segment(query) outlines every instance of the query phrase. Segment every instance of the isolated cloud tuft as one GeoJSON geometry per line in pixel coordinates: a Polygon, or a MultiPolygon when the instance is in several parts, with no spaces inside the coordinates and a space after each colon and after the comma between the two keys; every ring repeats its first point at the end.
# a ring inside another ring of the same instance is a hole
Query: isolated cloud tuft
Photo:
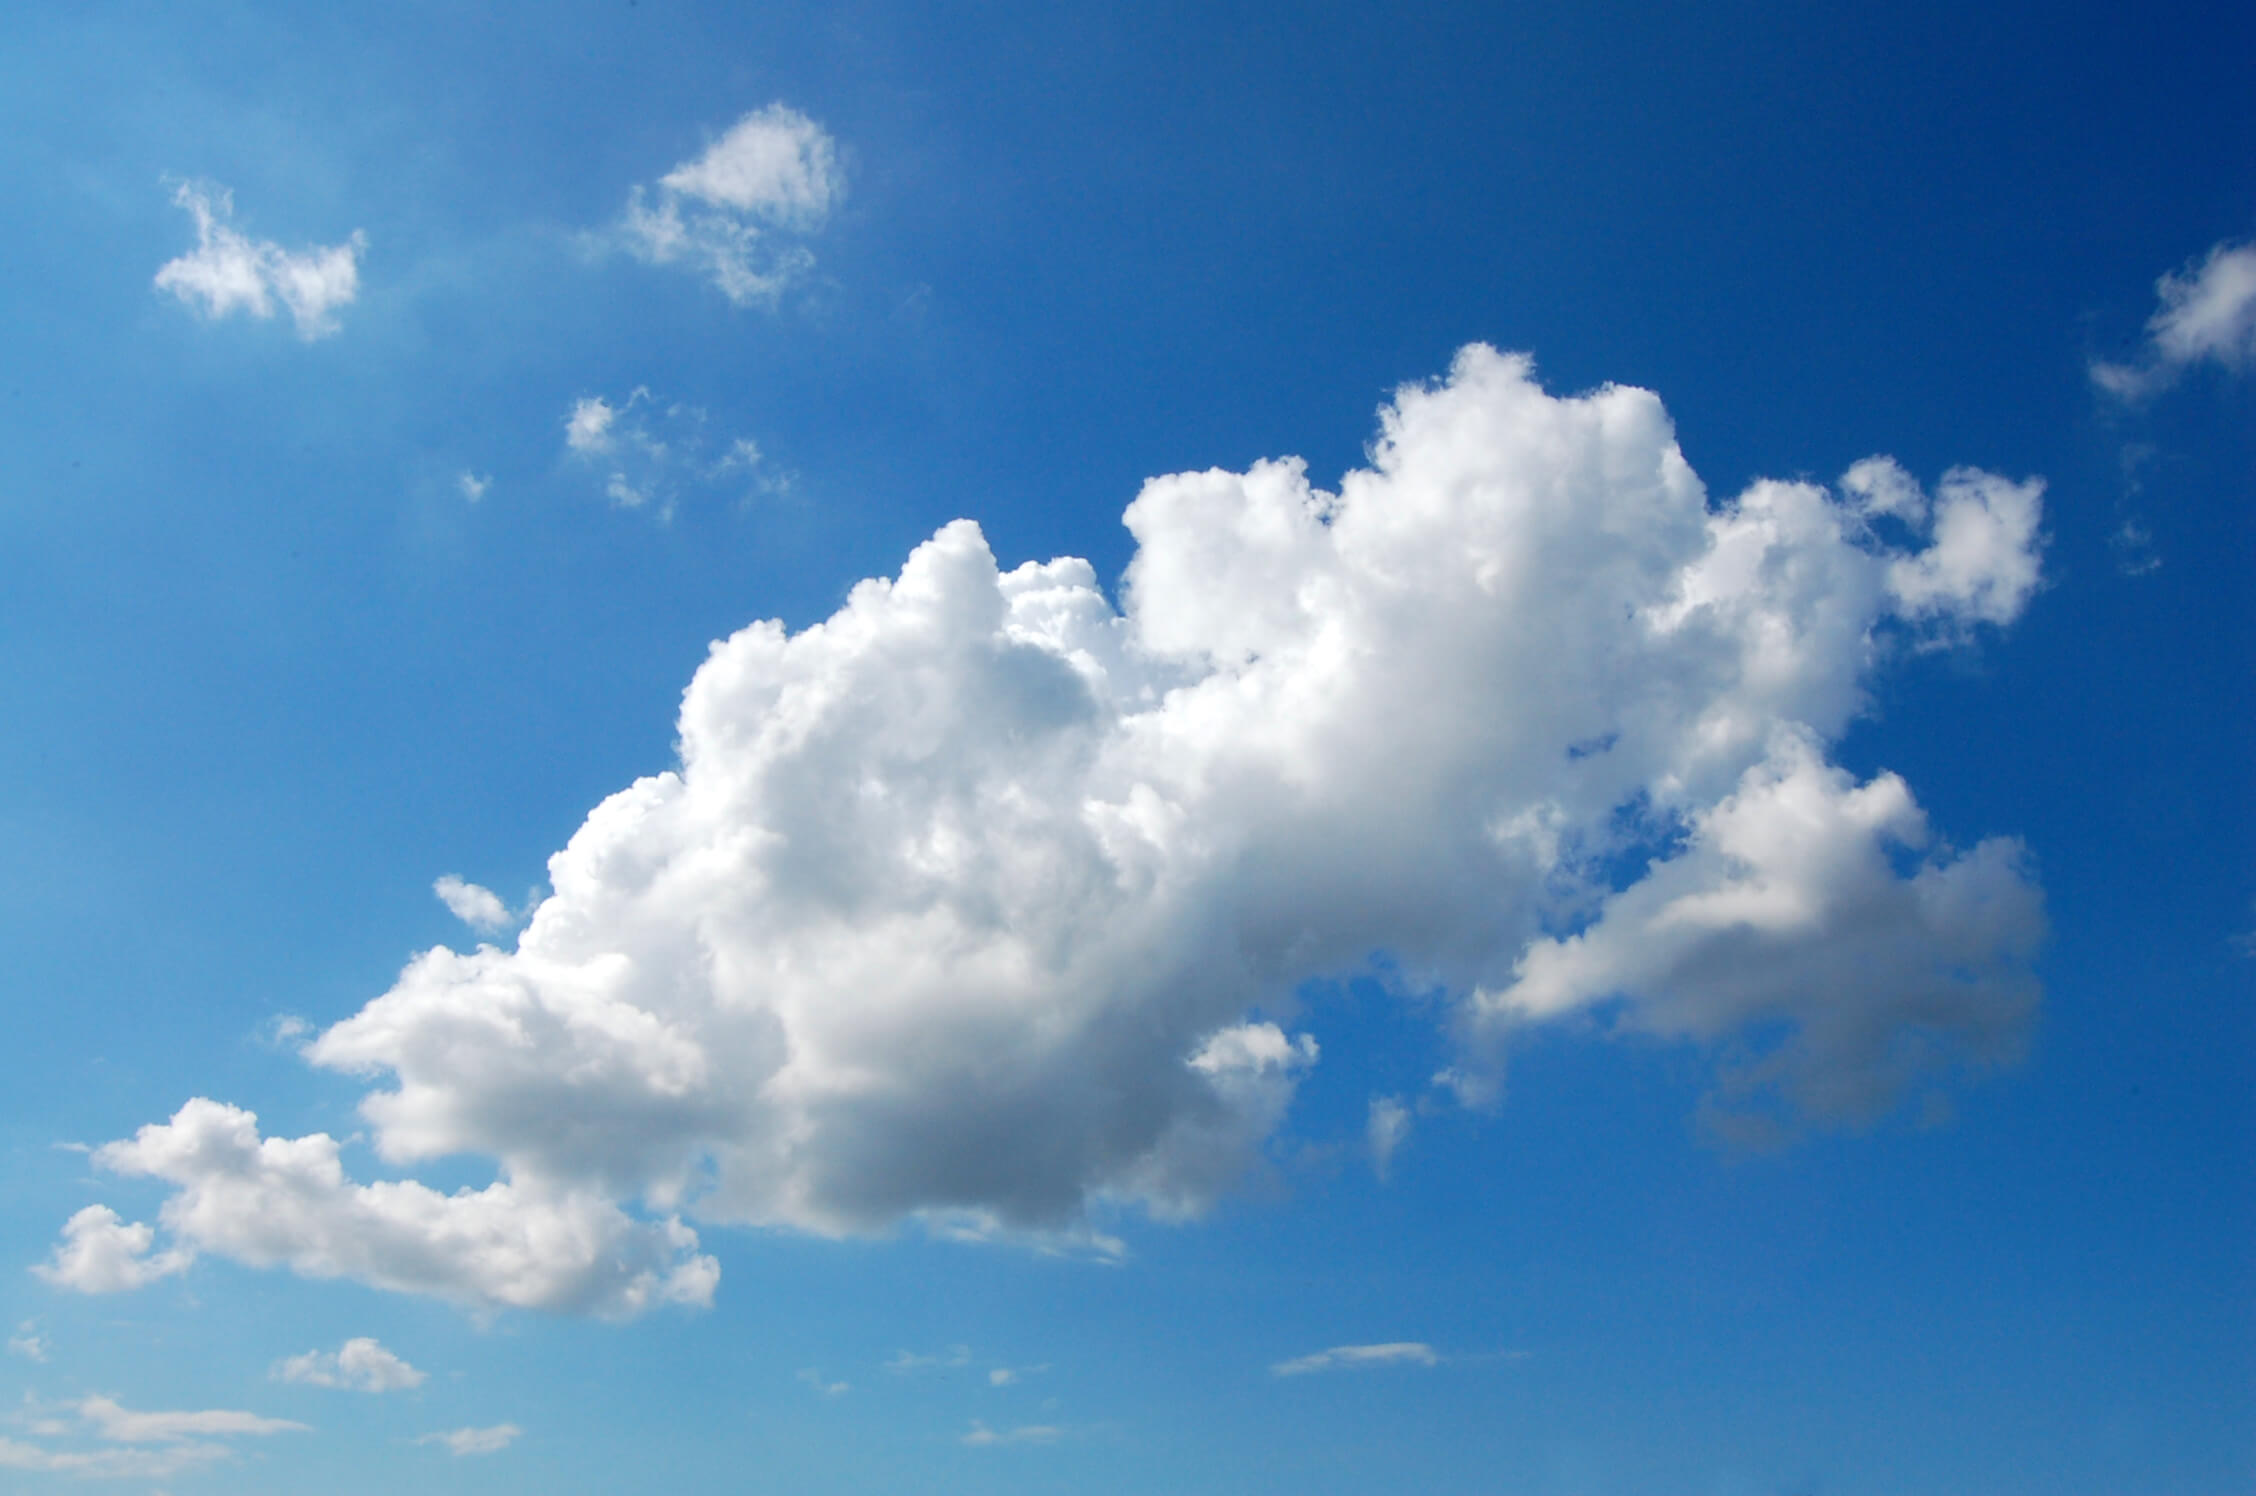
{"type": "Polygon", "coordinates": [[[300,337],[309,341],[337,332],[336,310],[352,303],[358,294],[358,259],[365,247],[365,237],[357,230],[345,243],[291,251],[272,241],[250,239],[232,226],[232,196],[227,190],[208,183],[190,182],[178,186],[173,199],[197,221],[198,246],[193,252],[166,263],[155,276],[155,284],[215,320],[239,309],[261,320],[272,316],[277,301],[290,312],[300,337]]]}
{"type": "Polygon", "coordinates": [[[65,1225],[62,1239],[47,1263],[34,1266],[33,1272],[52,1284],[92,1294],[126,1291],[185,1270],[194,1254],[178,1246],[154,1253],[155,1229],[144,1223],[127,1224],[108,1206],[90,1205],[76,1212],[65,1225]]]}
{"type": "Polygon", "coordinates": [[[480,885],[466,882],[455,875],[447,874],[434,881],[433,891],[451,913],[474,929],[486,933],[498,932],[514,923],[514,916],[498,895],[480,885]]]}
{"type": "Polygon", "coordinates": [[[1277,1376],[1295,1376],[1330,1370],[1363,1369],[1394,1365],[1436,1366],[1442,1358],[1430,1345],[1420,1342],[1387,1343],[1338,1346],[1307,1355],[1274,1363],[1270,1370],[1277,1376]]]}
{"type": "Polygon", "coordinates": [[[419,1444],[441,1444],[455,1457],[493,1454],[505,1449],[521,1436],[522,1431],[517,1425],[506,1423],[488,1427],[469,1427],[425,1435],[415,1441],[419,1444]]]}
{"type": "Polygon", "coordinates": [[[989,1447],[1020,1444],[1044,1444],[1056,1442],[1064,1437],[1065,1429],[1052,1425],[1025,1425],[1006,1430],[992,1430],[983,1421],[973,1420],[970,1428],[959,1441],[967,1447],[989,1447]]]}
{"type": "Polygon", "coordinates": [[[426,1375],[368,1336],[349,1339],[335,1352],[310,1351],[278,1362],[270,1372],[274,1380],[323,1387],[377,1393],[414,1388],[426,1380],[426,1375]]]}
{"type": "Polygon", "coordinates": [[[702,407],[679,402],[660,403],[647,388],[638,386],[616,405],[600,394],[576,399],[564,420],[566,455],[602,476],[605,496],[618,508],[650,510],[661,519],[669,518],[684,486],[744,485],[755,491],[777,491],[785,482],[762,471],[763,455],[756,442],[742,436],[718,443],[710,436],[710,417],[702,407]]]}
{"type": "Polygon", "coordinates": [[[1461,1051],[1440,1089],[1469,1102],[1495,1098],[1504,1048],[1525,1027],[1604,1009],[1617,1030],[1710,1044],[1727,1054],[1717,1104],[1796,1124],[1861,1124],[1935,1076],[2012,1057],[2035,1005],[2041,895],[2010,839],[1953,847],[1891,773],[1861,783],[1826,758],[1885,659],[2013,621],[2038,585],[2040,485],[1954,469],[1930,496],[1891,462],[1861,463],[1840,489],[1769,481],[1715,504],[1684,461],[1658,398],[1632,388],[1553,398],[1523,358],[1469,347],[1444,381],[1398,392],[1366,468],[1324,493],[1296,460],[1153,479],[1125,514],[1138,545],[1115,606],[1079,559],[1000,568],[975,524],[952,523],[814,627],[757,623],[714,645],[683,696],[678,764],[600,804],[549,866],[551,887],[510,949],[428,950],[382,995],[307,1046],[312,1063],[373,1081],[361,1110],[385,1161],[488,1156],[502,1180],[477,1194],[347,1181],[331,1139],[259,1140],[250,1114],[200,1100],[97,1161],[177,1185],[162,1217],[176,1245],[487,1304],[627,1312],[658,1300],[703,1301],[713,1271],[676,1218],[836,1233],[882,1230],[907,1217],[965,1235],[1088,1233],[1092,1206],[1193,1217],[1259,1161],[1319,1048],[1290,1022],[1299,984],[1379,968],[1408,989],[1442,992],[1461,1051]]]}
{"type": "Polygon", "coordinates": [[[1366,1125],[1366,1140],[1375,1174],[1382,1183],[1390,1177],[1393,1158],[1407,1140],[1412,1129],[1411,1113],[1398,1096],[1373,1097],[1369,1104],[1366,1125]]]}
{"type": "Polygon", "coordinates": [[[2147,324],[2147,344],[2139,361],[2129,364],[2094,361],[2090,375],[2100,388],[2122,399],[2138,399],[2169,387],[2193,364],[2211,360],[2233,373],[2245,372],[2256,360],[2256,243],[2238,245],[2218,243],[2198,266],[2162,275],[2156,287],[2160,305],[2147,324]]]}
{"type": "Polygon", "coordinates": [[[696,159],[674,167],[650,189],[634,187],[620,230],[629,250],[653,264],[680,264],[707,277],[735,304],[773,302],[782,290],[812,267],[812,254],[792,237],[818,230],[844,192],[836,144],[819,124],[784,104],[775,103],[746,115],[696,159]]]}

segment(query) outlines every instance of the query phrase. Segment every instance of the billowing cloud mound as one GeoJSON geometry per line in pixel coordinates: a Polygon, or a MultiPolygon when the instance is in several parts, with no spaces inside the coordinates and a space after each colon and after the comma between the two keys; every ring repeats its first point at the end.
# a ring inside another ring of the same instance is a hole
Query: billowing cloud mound
{"type": "Polygon", "coordinates": [[[248,1114],[200,1101],[102,1160],[179,1186],[162,1217],[176,1246],[485,1302],[627,1310],[710,1290],[710,1265],[673,1217],[851,1233],[919,1215],[955,1228],[1073,1231],[1100,1198],[1187,1216],[1231,1185],[1281,1120],[1317,1044],[1280,1026],[1297,983],[1387,957],[1408,981],[1454,994],[1464,1057],[1450,1079],[1461,1096],[1492,1092],[1500,1041],[1519,1027],[1601,1009],[1630,1031],[1744,1043],[1724,1099],[1822,1122],[1868,1119],[1935,1068],[2010,1057],[2037,996],[2027,963],[2043,930],[2040,897],[2010,840],[1952,849],[1892,774],[1860,784],[1825,758],[1886,654],[2014,619],[2035,589],[2040,485],[1958,470],[1931,496],[1892,462],[1861,463],[1840,492],[1769,481],[1711,507],[1654,395],[1630,388],[1551,398],[1523,359],[1470,347],[1443,383],[1399,392],[1367,469],[1316,492],[1295,460],[1153,480],[1125,515],[1138,544],[1117,612],[1079,559],[999,569],[976,525],[953,523],[816,627],[758,623],[715,645],[684,695],[679,763],[600,804],[549,867],[553,889],[511,948],[426,952],[381,996],[307,1047],[313,1063],[376,1081],[362,1108],[382,1157],[401,1166],[456,1153],[498,1159],[504,1180],[475,1195],[346,1181],[329,1138],[259,1141],[248,1114]]]}

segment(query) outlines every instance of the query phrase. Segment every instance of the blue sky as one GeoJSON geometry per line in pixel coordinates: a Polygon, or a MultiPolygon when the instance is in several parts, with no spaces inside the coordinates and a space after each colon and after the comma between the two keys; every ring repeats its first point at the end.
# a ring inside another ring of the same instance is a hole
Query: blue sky
{"type": "Polygon", "coordinates": [[[1578,8],[709,6],[653,1],[515,8],[90,7],[19,19],[0,58],[7,477],[0,489],[0,932],[12,1042],[0,1051],[0,1486],[29,1491],[691,1491],[2224,1493],[2256,1479],[2256,864],[2256,607],[2256,27],[2207,7],[1578,8]]]}

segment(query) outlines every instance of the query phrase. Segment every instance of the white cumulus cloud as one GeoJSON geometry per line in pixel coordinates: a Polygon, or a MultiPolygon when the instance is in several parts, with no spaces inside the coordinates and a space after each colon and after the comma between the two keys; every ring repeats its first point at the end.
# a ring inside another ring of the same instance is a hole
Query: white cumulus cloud
{"type": "Polygon", "coordinates": [[[799,239],[820,227],[845,190],[836,143],[818,123],[780,102],[745,115],[696,159],[676,165],[652,187],[633,188],[620,230],[623,241],[634,254],[654,264],[678,264],[705,276],[736,305],[770,301],[812,266],[813,257],[799,239]]]}
{"type": "Polygon", "coordinates": [[[2125,399],[2137,399],[2168,387],[2190,366],[2209,360],[2236,374],[2256,363],[2256,244],[2218,244],[2212,247],[2199,265],[2162,275],[2156,287],[2160,305],[2147,323],[2147,341],[2141,357],[2134,363],[2093,362],[2090,375],[2103,390],[2125,399]]]}
{"type": "Polygon", "coordinates": [[[1728,1090],[1775,1088],[1803,1113],[1862,1120],[1887,1109],[1916,1077],[1952,1056],[1992,1062],[2016,1055],[2039,994],[2027,964],[2046,927],[2017,843],[1991,839],[1960,855],[1936,855],[1925,819],[1901,778],[1885,773],[1862,785],[1828,763],[1806,729],[1780,728],[1768,752],[1721,802],[1693,814],[1685,847],[1633,886],[1605,898],[1597,918],[1579,934],[1533,941],[1516,960],[1509,983],[1476,992],[1471,1011],[1483,1025],[1536,1021],[1626,996],[1625,1024],[1667,1036],[1712,1039],[1771,1021],[1791,1024],[1791,1038],[1726,1077],[1728,1090]],[[1907,852],[1920,860],[1908,878],[1896,864],[1907,852]]]}
{"type": "Polygon", "coordinates": [[[1459,1098],[1494,1098],[1503,1048],[1525,1027],[1603,1008],[1620,1031],[1709,1044],[1728,1055],[1717,1104],[1820,1125],[1866,1122],[1911,1087],[2013,1054],[2035,1002],[2041,896],[2012,840],[1957,846],[1932,830],[1900,777],[1857,780],[1826,757],[1888,658],[2013,621],[2038,583],[2040,485],[1954,469],[1930,497],[1891,463],[1863,463],[1839,489],[1766,481],[1718,503],[1686,465],[1659,399],[1635,388],[1552,397],[1524,358],[1469,347],[1444,380],[1398,391],[1366,468],[1321,492],[1296,460],[1153,479],[1125,514],[1138,546],[1115,604],[1079,559],[999,567],[975,524],[953,523],[814,627],[757,623],[714,645],[682,700],[678,762],[601,803],[549,866],[551,887],[509,949],[428,950],[386,992],[306,1046],[313,1064],[371,1080],[361,1111],[391,1165],[465,1154],[494,1159],[501,1182],[465,1195],[346,1180],[330,1138],[259,1140],[250,1114],[201,1100],[97,1160],[178,1186],[161,1217],[177,1246],[491,1304],[626,1311],[710,1293],[713,1271],[679,1219],[850,1234],[915,1219],[966,1234],[1086,1233],[1092,1205],[1192,1217],[1258,1163],[1319,1049],[1291,1020],[1300,983],[1364,971],[1375,952],[1415,990],[1444,992],[1463,1051],[1444,1077],[1459,1098]]]}
{"type": "Polygon", "coordinates": [[[46,1264],[35,1265],[33,1272],[52,1284],[94,1294],[131,1290],[186,1269],[194,1254],[177,1246],[155,1253],[155,1229],[144,1223],[125,1223],[110,1207],[92,1204],[76,1212],[65,1225],[62,1239],[46,1264]]]}
{"type": "Polygon", "coordinates": [[[426,1435],[416,1440],[418,1444],[442,1444],[455,1457],[493,1454],[505,1449],[522,1435],[522,1430],[517,1425],[506,1423],[488,1427],[468,1427],[426,1435]]]}
{"type": "Polygon", "coordinates": [[[474,929],[485,933],[498,932],[513,923],[514,917],[504,902],[490,890],[449,873],[434,881],[433,891],[451,913],[474,929]]]}
{"type": "Polygon", "coordinates": [[[37,1333],[36,1321],[24,1321],[19,1325],[16,1333],[7,1340],[8,1353],[36,1362],[43,1362],[47,1359],[48,1345],[45,1339],[37,1333]]]}
{"type": "Polygon", "coordinates": [[[98,1209],[107,1220],[66,1241],[50,1280],[91,1291],[128,1287],[183,1266],[195,1252],[212,1251],[256,1266],[285,1266],[308,1278],[346,1277],[397,1291],[434,1295],[481,1309],[519,1307],[626,1316],[660,1303],[706,1304],[718,1275],[717,1263],[695,1253],[696,1235],[676,1220],[634,1220],[605,1198],[549,1182],[502,1182],[445,1196],[415,1181],[350,1182],[343,1174],[337,1141],[322,1133],[296,1139],[260,1138],[253,1113],[196,1097],[167,1122],[143,1126],[134,1138],[98,1148],[95,1163],[121,1175],[161,1178],[177,1187],[160,1216],[175,1245],[150,1258],[151,1227],[121,1226],[107,1209],[91,1206],[72,1220],[75,1229],[98,1209]],[[67,1271],[70,1248],[98,1234],[114,1243],[118,1266],[73,1276],[67,1271]]]}
{"type": "Polygon", "coordinates": [[[214,320],[239,310],[261,319],[272,317],[277,303],[289,312],[301,337],[309,341],[337,332],[336,310],[353,303],[359,289],[358,262],[366,241],[358,230],[344,243],[290,251],[273,241],[252,239],[232,226],[233,203],[230,192],[208,183],[190,182],[177,186],[174,201],[193,216],[197,228],[198,248],[161,266],[154,284],[214,320]]]}
{"type": "Polygon", "coordinates": [[[334,1352],[311,1351],[281,1360],[271,1370],[274,1380],[330,1388],[377,1393],[418,1387],[427,1376],[371,1337],[353,1337],[334,1352]]]}
{"type": "Polygon", "coordinates": [[[1429,1345],[1421,1342],[1395,1342],[1373,1344],[1345,1345],[1274,1363],[1270,1369],[1276,1376],[1294,1376],[1323,1371],[1402,1365],[1436,1366],[1442,1357],[1429,1345]]]}

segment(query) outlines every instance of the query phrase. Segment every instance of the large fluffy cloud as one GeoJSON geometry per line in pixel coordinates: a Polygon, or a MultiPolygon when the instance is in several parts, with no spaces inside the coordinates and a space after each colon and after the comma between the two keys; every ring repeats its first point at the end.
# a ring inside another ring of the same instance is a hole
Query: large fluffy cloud
{"type": "Polygon", "coordinates": [[[427,951],[383,994],[307,1047],[313,1063],[373,1081],[362,1109],[381,1157],[397,1167],[462,1153],[496,1159],[503,1179],[477,1194],[347,1181],[330,1139],[260,1140],[248,1114],[199,1101],[100,1160],[178,1186],[162,1216],[177,1251],[189,1248],[484,1302],[624,1311],[709,1290],[710,1268],[675,1217],[842,1233],[921,1216],[961,1230],[1073,1231],[1099,1199],[1193,1215],[1255,1160],[1319,1049],[1290,1026],[1295,987],[1384,957],[1405,982],[1454,995],[1460,1096],[1493,1094],[1497,1054],[1516,1029],[1601,1010],[1622,1030],[1736,1044],[1724,1100],[1819,1123],[1868,1120],[1926,1076],[2011,1055],[2037,995],[2027,962],[2043,928],[2039,896],[2011,840],[1954,849],[1893,774],[1860,783],[1826,757],[1889,654],[2013,620],[2036,586],[2040,485],[1958,470],[1931,496],[1891,462],[1861,463],[1840,489],[1767,482],[1713,504],[1680,454],[1659,399],[1633,388],[1555,399],[1520,358],[1471,347],[1442,382],[1399,392],[1366,468],[1319,492],[1295,460],[1153,480],[1125,515],[1138,544],[1116,608],[1078,559],[1000,569],[975,524],[953,523],[813,628],[758,623],[715,645],[683,698],[678,764],[608,798],[549,865],[553,889],[511,947],[427,951]]]}

